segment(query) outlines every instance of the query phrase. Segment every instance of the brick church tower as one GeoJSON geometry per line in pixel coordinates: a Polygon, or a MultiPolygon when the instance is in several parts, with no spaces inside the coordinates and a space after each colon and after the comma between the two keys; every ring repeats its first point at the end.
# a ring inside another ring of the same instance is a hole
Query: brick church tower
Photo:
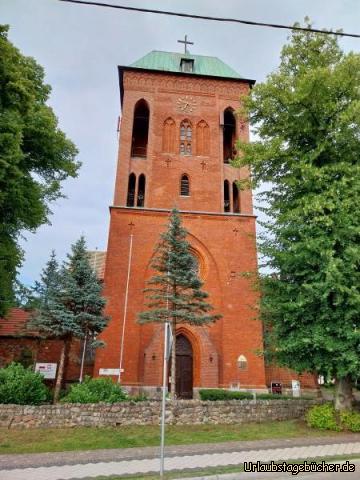
{"type": "Polygon", "coordinates": [[[236,181],[248,177],[248,170],[231,167],[230,160],[234,155],[236,138],[249,139],[248,125],[237,116],[240,96],[248,93],[254,81],[244,78],[217,58],[188,54],[187,49],[185,54],[153,51],[130,66],[119,67],[119,73],[122,114],[114,202],[110,209],[111,217],[104,282],[108,313],[112,320],[101,336],[107,347],[97,350],[94,375],[108,374],[122,366],[121,383],[135,391],[157,392],[162,383],[162,359],[163,329],[160,324],[138,325],[137,314],[144,309],[145,280],[151,276],[150,262],[161,232],[165,230],[170,210],[175,206],[180,210],[184,226],[189,232],[188,238],[211,304],[224,318],[208,327],[179,326],[177,333],[177,392],[180,397],[191,397],[198,387],[217,387],[262,390],[266,388],[264,361],[257,353],[263,346],[262,325],[255,317],[257,296],[244,272],[255,272],[257,268],[255,225],[250,191],[239,191],[236,181]]]}

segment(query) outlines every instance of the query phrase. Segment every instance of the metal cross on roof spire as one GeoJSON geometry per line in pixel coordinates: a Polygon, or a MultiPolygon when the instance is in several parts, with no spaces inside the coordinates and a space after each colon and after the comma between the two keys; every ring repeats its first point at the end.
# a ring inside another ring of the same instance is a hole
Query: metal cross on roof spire
{"type": "Polygon", "coordinates": [[[187,45],[194,45],[194,43],[187,40],[187,35],[185,35],[185,39],[184,40],[180,40],[176,41],[179,43],[183,43],[185,48],[185,52],[183,53],[187,54],[189,53],[189,52],[187,48],[187,45]]]}

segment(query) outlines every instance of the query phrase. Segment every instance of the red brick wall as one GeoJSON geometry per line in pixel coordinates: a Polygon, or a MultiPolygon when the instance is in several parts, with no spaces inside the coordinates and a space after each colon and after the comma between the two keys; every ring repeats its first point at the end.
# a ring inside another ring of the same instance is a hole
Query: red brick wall
{"type": "Polygon", "coordinates": [[[270,388],[272,382],[281,382],[284,388],[292,388],[291,380],[299,380],[301,388],[310,389],[317,389],[318,387],[316,375],[309,373],[305,373],[300,375],[289,369],[277,366],[278,365],[266,365],[265,369],[266,375],[266,385],[270,388]]]}
{"type": "MultiPolygon", "coordinates": [[[[62,342],[57,340],[42,340],[34,338],[16,337],[0,337],[0,368],[5,366],[13,361],[20,361],[22,350],[30,350],[33,355],[33,363],[39,362],[50,363],[58,363],[62,346],[62,342]]],[[[79,379],[81,354],[80,349],[80,341],[74,340],[71,345],[66,372],[66,381],[76,381],[79,379]]],[[[87,375],[92,375],[93,365],[87,363],[83,372],[87,375]]]]}
{"type": "MultiPolygon", "coordinates": [[[[240,192],[241,215],[223,214],[223,186],[225,178],[231,182],[248,177],[247,169],[239,170],[223,163],[221,118],[224,110],[228,107],[238,110],[240,95],[248,92],[250,86],[245,82],[174,76],[165,73],[135,72],[124,72],[124,94],[114,206],[111,210],[110,228],[105,271],[105,295],[108,299],[107,313],[113,318],[102,336],[108,346],[96,353],[95,376],[101,368],[118,368],[123,319],[130,235],[130,228],[133,235],[133,247],[124,351],[124,373],[121,381],[127,385],[160,385],[162,368],[162,334],[157,325],[139,326],[136,315],[144,309],[144,294],[145,280],[151,276],[149,264],[160,233],[166,228],[168,212],[160,210],[176,206],[183,211],[183,221],[190,234],[188,239],[200,259],[204,286],[216,311],[223,314],[223,319],[202,330],[182,325],[180,330],[191,340],[194,356],[194,386],[229,387],[231,383],[239,383],[242,388],[265,388],[265,374],[263,358],[256,355],[256,351],[262,349],[262,327],[256,316],[257,294],[253,291],[250,280],[244,276],[245,272],[256,272],[255,218],[252,213],[251,191],[240,192]],[[150,108],[149,137],[147,158],[131,158],[131,145],[134,108],[139,99],[145,99],[150,108]],[[145,209],[123,208],[126,204],[129,173],[146,174],[145,209]],[[180,122],[187,118],[193,125],[192,156],[179,155],[180,135],[180,122]],[[203,119],[210,127],[210,148],[207,156],[198,156],[196,125],[203,119]],[[169,116],[175,121],[176,153],[163,152],[163,124],[169,116]],[[189,114],[179,111],[177,101],[185,95],[191,95],[196,103],[195,110],[189,114]],[[185,172],[190,178],[190,197],[182,197],[179,192],[180,178],[185,172]],[[238,370],[237,359],[241,353],[247,357],[249,367],[244,371],[238,370]]],[[[248,125],[237,118],[237,137],[248,140],[248,125]]]]}

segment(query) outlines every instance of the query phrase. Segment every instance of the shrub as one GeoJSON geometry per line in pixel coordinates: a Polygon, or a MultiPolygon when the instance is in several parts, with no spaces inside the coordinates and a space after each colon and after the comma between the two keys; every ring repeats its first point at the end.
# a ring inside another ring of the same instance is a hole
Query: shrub
{"type": "Polygon", "coordinates": [[[45,385],[43,381],[43,377],[38,373],[31,370],[18,363],[13,362],[5,368],[0,369],[0,403],[5,404],[36,405],[50,401],[50,394],[49,390],[45,385]]]}
{"type": "Polygon", "coordinates": [[[340,413],[340,419],[341,423],[344,428],[353,432],[360,432],[360,413],[355,411],[344,411],[340,413]]]}
{"type": "Polygon", "coordinates": [[[252,393],[246,392],[236,391],[217,389],[201,389],[199,391],[200,399],[203,400],[221,401],[222,400],[235,400],[252,399],[253,397],[252,393]]]}
{"type": "MultiPolygon", "coordinates": [[[[213,389],[199,389],[200,400],[210,400],[214,401],[227,400],[235,400],[253,399],[253,395],[251,392],[235,391],[231,390],[213,389]]],[[[289,400],[296,399],[296,397],[277,394],[265,393],[256,394],[256,399],[261,400],[289,400]]]]}
{"type": "Polygon", "coordinates": [[[95,378],[85,377],[83,383],[75,384],[71,385],[69,392],[61,400],[62,403],[97,403],[101,402],[112,403],[121,402],[129,399],[128,398],[127,394],[120,385],[116,384],[109,378],[95,378]]]}
{"type": "Polygon", "coordinates": [[[129,396],[128,399],[129,400],[136,403],[144,401],[148,401],[149,400],[148,396],[144,393],[140,393],[140,394],[132,396],[129,396]]]}
{"type": "Polygon", "coordinates": [[[296,397],[279,394],[265,393],[261,393],[256,395],[256,398],[260,400],[264,400],[268,399],[273,400],[286,400],[299,399],[296,397]]]}
{"type": "Polygon", "coordinates": [[[338,424],[336,414],[334,407],[331,403],[326,403],[326,404],[314,406],[307,411],[306,418],[307,424],[311,427],[315,428],[332,430],[339,431],[343,428],[338,424]]]}

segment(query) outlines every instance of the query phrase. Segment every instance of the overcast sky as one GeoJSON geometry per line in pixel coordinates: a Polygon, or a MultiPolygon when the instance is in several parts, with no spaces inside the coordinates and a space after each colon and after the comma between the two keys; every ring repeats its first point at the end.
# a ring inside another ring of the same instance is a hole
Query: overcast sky
{"type": "MultiPolygon", "coordinates": [[[[60,127],[77,146],[82,167],[78,178],[64,183],[64,192],[67,198],[54,203],[51,224],[39,228],[35,234],[27,234],[23,244],[26,255],[20,278],[26,284],[34,283],[47,260],[51,249],[55,249],[60,259],[64,257],[70,246],[82,233],[86,236],[89,249],[106,249],[109,219],[108,207],[112,202],[117,150],[117,118],[120,112],[117,66],[130,64],[151,50],[182,51],[182,46],[176,42],[186,34],[196,44],[189,50],[195,54],[218,56],[245,77],[262,81],[278,64],[281,47],[286,42],[287,32],[272,29],[201,21],[63,3],[56,0],[0,0],[0,22],[10,24],[9,39],[26,55],[33,56],[45,69],[47,82],[52,86],[50,103],[59,119],[60,127]]],[[[318,28],[340,28],[351,33],[360,33],[360,0],[180,0],[107,0],[111,3],[208,15],[232,17],[274,23],[292,24],[308,15],[318,28]]],[[[359,51],[360,39],[340,39],[342,49],[359,51]]]]}

